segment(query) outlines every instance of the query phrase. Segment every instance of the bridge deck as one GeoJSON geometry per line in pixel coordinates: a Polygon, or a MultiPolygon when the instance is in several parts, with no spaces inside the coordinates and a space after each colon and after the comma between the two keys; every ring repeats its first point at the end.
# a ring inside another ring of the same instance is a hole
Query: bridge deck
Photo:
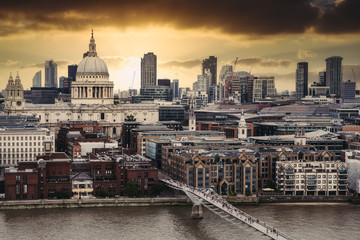
{"type": "MultiPolygon", "coordinates": [[[[172,187],[192,194],[227,213],[228,214],[237,219],[261,232],[272,239],[281,240],[293,240],[295,239],[289,236],[284,233],[277,230],[273,227],[257,219],[242,211],[230,204],[226,201],[219,195],[211,189],[196,189],[185,184],[169,179],[164,178],[160,180],[172,187]]],[[[204,203],[201,204],[206,207],[204,203]]]]}

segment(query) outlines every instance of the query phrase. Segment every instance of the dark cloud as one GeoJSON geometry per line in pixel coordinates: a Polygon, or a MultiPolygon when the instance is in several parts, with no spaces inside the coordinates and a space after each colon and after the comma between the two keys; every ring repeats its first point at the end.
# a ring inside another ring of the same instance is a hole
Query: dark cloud
{"type": "Polygon", "coordinates": [[[161,66],[166,67],[176,67],[191,68],[195,67],[200,66],[201,62],[201,60],[197,59],[196,60],[192,60],[182,61],[178,60],[170,61],[163,63],[160,64],[161,66]]]}
{"type": "Polygon", "coordinates": [[[179,29],[196,29],[219,30],[225,33],[234,34],[262,35],[292,33],[302,33],[312,27],[321,32],[337,32],[340,28],[344,32],[359,32],[359,11],[359,0],[346,0],[335,6],[331,0],[227,0],[220,1],[216,0],[139,0],[125,1],[105,0],[99,1],[91,0],[85,1],[81,0],[75,1],[66,0],[58,1],[40,0],[36,1],[20,0],[12,0],[1,4],[0,13],[0,36],[30,31],[49,30],[53,29],[74,31],[105,26],[111,26],[123,29],[128,27],[145,26],[172,26],[179,29]],[[319,9],[324,6],[328,7],[325,13],[319,9]]]}
{"type": "Polygon", "coordinates": [[[252,66],[272,67],[288,67],[292,63],[290,60],[284,59],[276,60],[272,59],[268,59],[261,57],[249,57],[251,58],[246,58],[238,59],[237,64],[241,65],[252,66]]]}
{"type": "Polygon", "coordinates": [[[325,12],[319,20],[315,28],[317,32],[324,33],[348,33],[355,32],[360,33],[360,0],[344,0],[334,5],[325,12]]]}

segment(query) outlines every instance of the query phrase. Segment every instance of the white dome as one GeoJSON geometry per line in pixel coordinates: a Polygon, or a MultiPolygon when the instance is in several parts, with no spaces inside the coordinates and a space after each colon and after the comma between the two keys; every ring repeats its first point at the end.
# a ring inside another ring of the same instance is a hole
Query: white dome
{"type": "Polygon", "coordinates": [[[84,58],[83,58],[79,64],[77,68],[77,75],[109,75],[107,66],[104,61],[100,58],[96,56],[88,56],[84,58]]]}

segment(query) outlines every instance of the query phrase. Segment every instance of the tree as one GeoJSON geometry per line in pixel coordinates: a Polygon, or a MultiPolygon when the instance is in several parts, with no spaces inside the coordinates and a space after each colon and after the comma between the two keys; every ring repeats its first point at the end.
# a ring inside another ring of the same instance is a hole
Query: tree
{"type": "Polygon", "coordinates": [[[129,181],[126,186],[126,192],[127,196],[132,197],[137,197],[138,195],[138,191],[136,183],[132,182],[134,181],[129,181]]]}
{"type": "Polygon", "coordinates": [[[151,188],[152,194],[155,196],[159,195],[161,192],[165,190],[165,186],[161,183],[158,183],[154,184],[151,188]]]}
{"type": "Polygon", "coordinates": [[[108,193],[103,189],[99,189],[101,190],[96,191],[96,196],[101,197],[99,198],[104,198],[108,197],[108,193]]]}
{"type": "Polygon", "coordinates": [[[62,190],[60,191],[55,192],[55,197],[58,199],[70,199],[70,193],[68,191],[62,190]]]}
{"type": "Polygon", "coordinates": [[[129,115],[125,118],[125,121],[136,121],[136,118],[131,114],[129,115]]]}

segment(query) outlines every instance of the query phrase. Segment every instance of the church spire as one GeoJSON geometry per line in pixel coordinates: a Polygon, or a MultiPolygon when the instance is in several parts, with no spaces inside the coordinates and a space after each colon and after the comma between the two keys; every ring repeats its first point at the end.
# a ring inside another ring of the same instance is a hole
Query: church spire
{"type": "Polygon", "coordinates": [[[95,40],[93,34],[93,28],[91,31],[91,37],[90,41],[89,48],[88,56],[93,57],[97,56],[96,47],[95,40]]]}

